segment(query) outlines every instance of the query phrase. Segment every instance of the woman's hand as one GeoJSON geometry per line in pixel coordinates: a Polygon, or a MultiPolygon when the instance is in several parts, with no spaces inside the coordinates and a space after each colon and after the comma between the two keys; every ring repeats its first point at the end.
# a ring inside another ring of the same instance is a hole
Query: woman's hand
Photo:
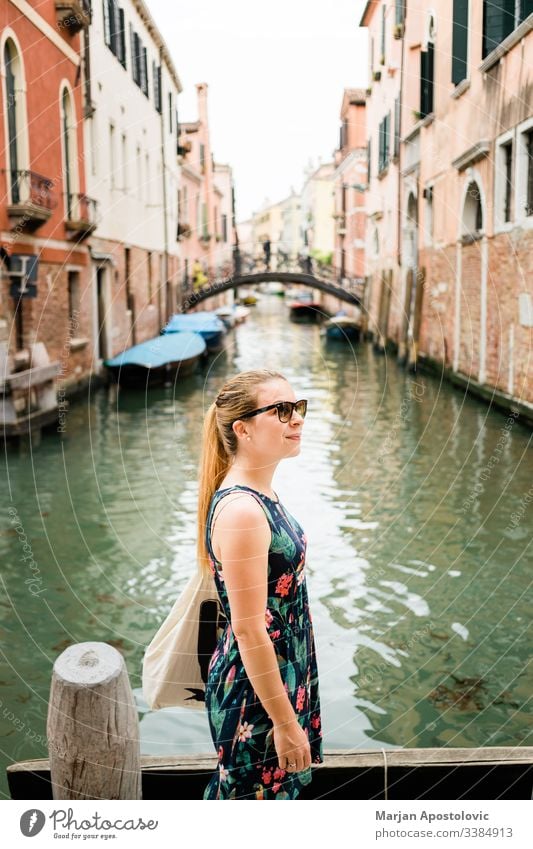
{"type": "Polygon", "coordinates": [[[311,765],[311,756],[309,740],[304,730],[296,719],[279,725],[274,725],[273,732],[273,740],[278,759],[279,767],[290,773],[298,772],[305,769],[311,765]],[[295,766],[288,766],[291,762],[295,766]]]}

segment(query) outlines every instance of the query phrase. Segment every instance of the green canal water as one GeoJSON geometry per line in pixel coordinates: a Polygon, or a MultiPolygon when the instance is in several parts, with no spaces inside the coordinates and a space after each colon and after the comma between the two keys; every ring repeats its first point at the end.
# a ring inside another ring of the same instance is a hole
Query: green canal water
{"type": "Polygon", "coordinates": [[[531,432],[522,425],[431,376],[408,373],[364,343],[354,350],[324,343],[317,326],[290,324],[283,299],[265,295],[246,323],[228,334],[226,349],[186,382],[146,394],[100,389],[70,406],[64,435],[46,433],[38,447],[23,456],[11,449],[6,454],[2,498],[0,629],[0,707],[1,795],[8,796],[4,766],[13,761],[46,756],[46,715],[53,661],[68,644],[92,640],[109,642],[123,653],[138,704],[143,754],[213,752],[205,713],[178,709],[149,712],[139,689],[143,650],[195,567],[195,521],[199,436],[203,413],[227,375],[263,365],[283,370],[298,396],[310,399],[301,453],[279,465],[273,484],[285,505],[299,519],[308,537],[308,585],[316,634],[325,748],[351,748],[528,745],[532,743],[531,633],[533,508],[531,432]]]}

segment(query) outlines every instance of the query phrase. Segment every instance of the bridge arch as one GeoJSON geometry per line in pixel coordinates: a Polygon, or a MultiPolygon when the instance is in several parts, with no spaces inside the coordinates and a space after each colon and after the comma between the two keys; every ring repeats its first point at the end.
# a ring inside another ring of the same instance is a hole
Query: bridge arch
{"type": "Polygon", "coordinates": [[[360,292],[339,285],[334,282],[320,278],[308,273],[292,271],[270,271],[266,270],[244,274],[234,275],[224,279],[212,281],[200,288],[187,294],[182,300],[181,312],[186,312],[208,298],[226,291],[244,286],[253,286],[263,282],[275,282],[287,285],[304,285],[331,295],[348,304],[364,309],[360,292]]]}

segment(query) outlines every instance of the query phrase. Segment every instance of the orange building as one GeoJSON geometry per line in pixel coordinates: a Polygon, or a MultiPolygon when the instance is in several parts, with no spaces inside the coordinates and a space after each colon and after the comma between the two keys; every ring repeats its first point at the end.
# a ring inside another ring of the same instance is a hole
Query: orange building
{"type": "Polygon", "coordinates": [[[91,302],[88,272],[88,248],[85,240],[95,227],[97,206],[85,193],[83,131],[82,62],[79,31],[90,21],[90,8],[87,2],[57,4],[50,0],[22,7],[3,0],[0,4],[0,51],[2,114],[0,125],[0,245],[2,273],[0,288],[0,341],[3,373],[11,373],[44,363],[47,358],[60,363],[59,375],[70,392],[90,373],[92,355],[91,334],[91,302]],[[31,255],[37,263],[34,297],[17,297],[8,272],[18,266],[16,255],[31,255]],[[39,345],[39,353],[31,346],[43,342],[47,352],[39,345]]]}

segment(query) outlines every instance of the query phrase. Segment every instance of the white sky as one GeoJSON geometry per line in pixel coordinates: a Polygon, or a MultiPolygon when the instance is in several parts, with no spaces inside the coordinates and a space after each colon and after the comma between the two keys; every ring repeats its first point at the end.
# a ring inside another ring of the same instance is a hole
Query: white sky
{"type": "Polygon", "coordinates": [[[358,27],[365,0],[270,0],[262,3],[251,0],[147,0],[147,4],[169,47],[184,90],[179,99],[180,121],[195,120],[197,116],[195,83],[205,81],[209,84],[208,103],[212,150],[216,161],[231,164],[236,185],[237,220],[243,220],[259,209],[266,197],[273,203],[288,195],[292,186],[299,192],[308,161],[330,161],[338,139],[343,88],[367,86],[367,30],[358,27]]]}

